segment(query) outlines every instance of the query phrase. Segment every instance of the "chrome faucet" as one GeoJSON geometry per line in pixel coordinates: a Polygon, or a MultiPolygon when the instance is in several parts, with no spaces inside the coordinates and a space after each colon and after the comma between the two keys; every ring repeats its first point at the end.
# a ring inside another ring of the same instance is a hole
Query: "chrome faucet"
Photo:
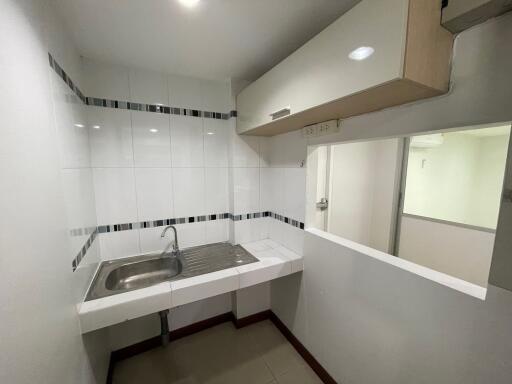
{"type": "Polygon", "coordinates": [[[179,256],[180,250],[179,251],[178,238],[177,231],[175,227],[176,226],[170,225],[166,227],[165,227],[161,234],[161,238],[164,238],[166,233],[169,229],[172,229],[174,233],[174,241],[172,241],[167,245],[162,254],[163,255],[165,255],[168,251],[171,246],[172,246],[172,255],[175,257],[179,256]]]}

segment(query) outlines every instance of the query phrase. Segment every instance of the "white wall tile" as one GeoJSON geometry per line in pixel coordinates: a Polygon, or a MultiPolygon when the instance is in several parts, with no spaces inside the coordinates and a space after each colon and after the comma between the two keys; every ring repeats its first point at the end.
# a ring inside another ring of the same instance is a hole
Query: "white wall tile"
{"type": "Polygon", "coordinates": [[[168,76],[169,95],[170,103],[173,107],[177,107],[191,109],[202,109],[201,82],[199,79],[180,76],[172,76],[168,76]]]}
{"type": "Polygon", "coordinates": [[[268,217],[267,217],[263,217],[261,218],[253,219],[254,222],[253,227],[254,225],[253,232],[254,236],[256,236],[256,240],[260,240],[267,239],[269,236],[269,221],[273,219],[268,217]]]}
{"type": "Polygon", "coordinates": [[[170,168],[135,168],[135,181],[137,201],[138,221],[152,220],[170,218],[174,217],[173,202],[172,171],[170,168]]]}
{"type": "Polygon", "coordinates": [[[129,76],[128,71],[125,67],[101,63],[83,58],[83,70],[84,82],[82,91],[89,97],[103,98],[116,100],[127,101],[130,99],[129,84],[129,76]]]}
{"type": "Polygon", "coordinates": [[[177,116],[172,115],[171,118],[171,143],[172,167],[204,167],[203,121],[203,119],[195,117],[177,116]]]}
{"type": "Polygon", "coordinates": [[[267,167],[271,166],[271,161],[270,163],[271,155],[271,148],[272,138],[268,137],[260,137],[259,140],[259,155],[260,159],[259,166],[262,167],[267,167]]]}
{"type": "Polygon", "coordinates": [[[229,121],[223,120],[206,118],[203,120],[204,128],[204,145],[205,167],[228,167],[229,143],[229,121]]]}
{"type": "Polygon", "coordinates": [[[97,219],[99,225],[125,223],[137,221],[136,195],[135,190],[134,170],[131,168],[97,168],[93,169],[97,219]]]}
{"type": "Polygon", "coordinates": [[[300,130],[274,136],[271,140],[270,162],[272,167],[279,167],[283,168],[294,167],[300,167],[306,159],[307,149],[307,141],[303,138],[300,130]]]}
{"type": "Polygon", "coordinates": [[[205,222],[198,222],[196,223],[192,223],[182,224],[176,225],[178,235],[179,245],[180,249],[183,249],[195,246],[202,245],[206,243],[206,226],[205,222]]]}
{"type": "Polygon", "coordinates": [[[94,167],[125,167],[133,165],[133,152],[131,122],[130,111],[90,106],[88,109],[88,115],[90,142],[91,148],[91,165],[94,167]]]}
{"type": "Polygon", "coordinates": [[[224,220],[206,221],[206,243],[224,242],[229,240],[229,219],[222,219],[224,220]]]}
{"type": "Polygon", "coordinates": [[[270,189],[268,192],[269,196],[264,197],[266,198],[265,203],[269,205],[270,211],[284,215],[284,191],[285,189],[283,184],[284,182],[284,168],[272,168],[269,170],[270,182],[270,189]]]}
{"type": "Polygon", "coordinates": [[[154,228],[147,228],[139,230],[140,242],[140,248],[142,253],[146,253],[159,252],[163,251],[167,245],[171,242],[172,236],[168,232],[164,238],[160,237],[165,227],[156,227],[154,228]]]}
{"type": "Polygon", "coordinates": [[[234,222],[234,240],[235,244],[241,244],[261,240],[268,237],[268,222],[266,218],[257,219],[243,220],[234,222]]]}
{"type": "Polygon", "coordinates": [[[134,230],[128,230],[130,231],[125,231],[105,233],[98,235],[100,246],[102,260],[108,260],[131,256],[140,254],[139,239],[138,231],[134,230]]]}
{"type": "Polygon", "coordinates": [[[255,136],[246,136],[238,135],[232,127],[231,134],[232,160],[232,167],[259,167],[260,160],[259,159],[259,137],[255,136]]]}
{"type": "Polygon", "coordinates": [[[228,168],[205,168],[205,210],[207,214],[224,213],[229,212],[229,202],[228,179],[228,168]]]}
{"type": "Polygon", "coordinates": [[[90,163],[89,138],[87,123],[87,117],[85,107],[82,103],[75,100],[75,96],[66,83],[52,71],[52,88],[57,134],[59,144],[60,164],[61,168],[81,168],[88,167],[90,163]]]}
{"type": "Polygon", "coordinates": [[[260,210],[264,212],[265,211],[272,211],[274,207],[275,197],[273,179],[273,173],[274,169],[270,168],[260,168],[260,210]]]}
{"type": "Polygon", "coordinates": [[[271,218],[268,222],[268,237],[273,240],[280,244],[284,245],[285,239],[285,226],[288,225],[278,220],[271,218]]]}
{"type": "Polygon", "coordinates": [[[281,232],[282,236],[281,240],[283,245],[291,250],[301,256],[303,255],[304,239],[304,232],[305,231],[288,224],[282,223],[281,232]]]}
{"type": "Polygon", "coordinates": [[[234,202],[234,214],[240,214],[258,212],[260,208],[259,201],[259,168],[233,168],[234,202]]]}
{"type": "Polygon", "coordinates": [[[305,198],[306,172],[305,168],[287,168],[283,170],[284,175],[283,184],[282,184],[284,193],[283,204],[283,215],[303,222],[305,214],[305,198]]]}
{"type": "Polygon", "coordinates": [[[172,168],[173,175],[174,211],[176,217],[184,217],[202,215],[206,214],[205,207],[205,185],[204,168],[172,168]]]}
{"type": "Polygon", "coordinates": [[[64,200],[66,208],[67,220],[69,229],[84,228],[96,226],[96,216],[92,170],[88,168],[81,169],[64,169],[61,171],[63,187],[64,200]]]}
{"type": "Polygon", "coordinates": [[[229,83],[219,81],[201,80],[201,81],[202,110],[226,113],[230,110],[230,88],[229,83]]]}
{"type": "Polygon", "coordinates": [[[101,262],[99,240],[96,239],[91,246],[73,274],[73,291],[76,303],[81,303],[84,299],[90,284],[93,278],[99,263],[101,262]]]}
{"type": "Polygon", "coordinates": [[[167,80],[167,76],[159,73],[137,69],[131,69],[129,73],[130,97],[131,101],[140,103],[169,105],[168,87],[167,80]]]}
{"type": "Polygon", "coordinates": [[[136,111],[131,111],[133,138],[134,162],[135,167],[171,167],[170,119],[169,115],[136,111]]]}

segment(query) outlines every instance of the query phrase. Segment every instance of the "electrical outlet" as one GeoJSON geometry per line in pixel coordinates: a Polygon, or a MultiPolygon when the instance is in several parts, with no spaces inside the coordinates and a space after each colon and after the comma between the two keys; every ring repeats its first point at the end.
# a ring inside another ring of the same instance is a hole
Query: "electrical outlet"
{"type": "Polygon", "coordinates": [[[302,130],[303,138],[314,137],[318,136],[318,124],[315,124],[304,127],[302,130]]]}
{"type": "Polygon", "coordinates": [[[338,120],[331,120],[326,122],[318,123],[317,126],[317,136],[321,136],[333,134],[339,132],[339,129],[338,120]]]}
{"type": "Polygon", "coordinates": [[[309,138],[327,135],[338,133],[339,129],[338,120],[331,120],[307,126],[302,129],[302,133],[304,138],[309,138]]]}

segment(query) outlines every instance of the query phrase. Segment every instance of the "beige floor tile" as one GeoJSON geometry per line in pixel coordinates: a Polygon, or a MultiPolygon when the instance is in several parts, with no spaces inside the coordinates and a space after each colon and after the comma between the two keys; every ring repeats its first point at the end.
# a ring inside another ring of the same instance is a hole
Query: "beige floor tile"
{"type": "MultiPolygon", "coordinates": [[[[295,381],[294,372],[306,372],[301,379],[308,378],[315,373],[305,370],[303,360],[270,321],[264,321],[237,330],[232,323],[225,323],[179,340],[173,341],[165,348],[158,348],[118,363],[114,372],[114,384],[125,384],[140,383],[147,384],[278,384],[281,377],[286,383],[295,381]]],[[[303,381],[314,383],[316,381],[303,381]]]]}
{"type": "Polygon", "coordinates": [[[305,364],[303,359],[289,343],[285,341],[266,349],[262,352],[262,356],[272,372],[276,376],[281,375],[293,369],[297,368],[297,366],[305,364]]]}
{"type": "Polygon", "coordinates": [[[277,377],[278,384],[322,384],[322,382],[310,367],[306,365],[300,365],[294,369],[287,372],[277,377]]]}

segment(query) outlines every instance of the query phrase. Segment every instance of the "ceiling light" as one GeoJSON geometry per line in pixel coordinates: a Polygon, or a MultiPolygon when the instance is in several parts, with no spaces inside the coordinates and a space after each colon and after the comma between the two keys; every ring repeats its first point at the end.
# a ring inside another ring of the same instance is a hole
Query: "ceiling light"
{"type": "Polygon", "coordinates": [[[207,132],[208,135],[214,135],[214,132],[207,132]]]}
{"type": "Polygon", "coordinates": [[[370,47],[362,46],[352,51],[348,56],[350,59],[358,61],[364,60],[371,56],[374,52],[374,48],[370,47]]]}
{"type": "Polygon", "coordinates": [[[179,0],[181,4],[187,7],[189,7],[191,8],[196,6],[199,2],[199,0],[179,0]]]}
{"type": "Polygon", "coordinates": [[[152,128],[149,130],[151,133],[157,133],[158,131],[158,129],[152,128]]]}
{"type": "Polygon", "coordinates": [[[93,125],[92,128],[95,129],[99,129],[102,128],[98,125],[93,125]]]}
{"type": "Polygon", "coordinates": [[[74,124],[75,127],[82,128],[85,126],[82,124],[76,123],[78,124],[74,124]]]}

